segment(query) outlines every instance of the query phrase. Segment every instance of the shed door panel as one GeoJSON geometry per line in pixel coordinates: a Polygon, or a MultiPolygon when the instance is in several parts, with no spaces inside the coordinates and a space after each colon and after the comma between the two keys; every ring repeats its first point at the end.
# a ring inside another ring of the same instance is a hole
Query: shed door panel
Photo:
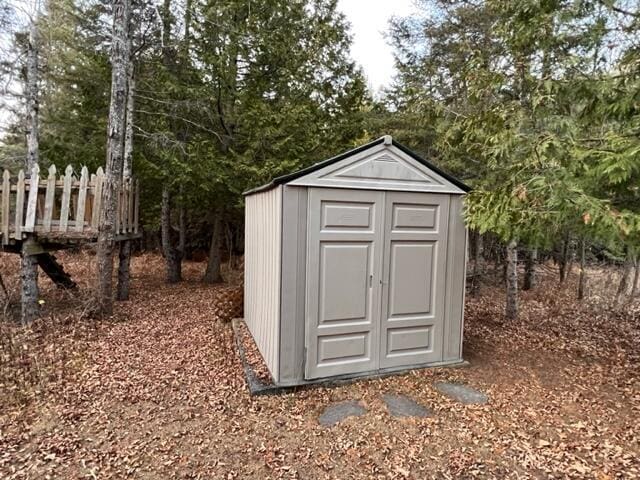
{"type": "Polygon", "coordinates": [[[306,340],[307,352],[305,366],[305,375],[307,379],[377,370],[379,362],[380,286],[382,247],[382,223],[384,194],[380,192],[311,188],[309,192],[306,325],[306,340]]]}
{"type": "Polygon", "coordinates": [[[381,331],[380,336],[380,367],[385,368],[432,362],[442,360],[442,347],[444,315],[446,255],[449,201],[447,195],[386,192],[384,245],[381,331]]]}

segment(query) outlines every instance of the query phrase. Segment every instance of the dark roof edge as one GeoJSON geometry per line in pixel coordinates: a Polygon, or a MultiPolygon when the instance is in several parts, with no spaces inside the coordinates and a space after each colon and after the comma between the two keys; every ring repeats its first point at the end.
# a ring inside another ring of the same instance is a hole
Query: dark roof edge
{"type": "Polygon", "coordinates": [[[303,169],[284,175],[275,178],[266,184],[247,191],[243,192],[244,196],[267,191],[280,185],[296,179],[313,172],[326,166],[358,153],[383,142],[385,137],[382,137],[373,141],[356,148],[352,149],[337,156],[321,161],[303,169]]]}
{"type": "Polygon", "coordinates": [[[405,153],[410,156],[423,165],[437,173],[444,178],[462,190],[466,193],[471,191],[473,189],[467,185],[463,182],[455,177],[449,174],[432,163],[417,154],[402,144],[396,141],[397,140],[392,140],[392,144],[405,153]]]}
{"type": "MultiPolygon", "coordinates": [[[[331,158],[314,164],[310,166],[292,173],[274,178],[272,181],[266,184],[243,192],[243,195],[246,196],[267,191],[318,170],[324,167],[361,152],[384,142],[387,137],[380,138],[331,158]]],[[[450,182],[465,192],[473,190],[461,181],[442,170],[395,140],[390,143],[423,165],[437,173],[450,182]]]]}

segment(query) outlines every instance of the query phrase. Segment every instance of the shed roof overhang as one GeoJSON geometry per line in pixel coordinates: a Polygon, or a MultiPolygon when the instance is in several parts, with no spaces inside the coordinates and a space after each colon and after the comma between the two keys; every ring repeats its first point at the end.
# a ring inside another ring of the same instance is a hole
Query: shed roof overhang
{"type": "Polygon", "coordinates": [[[465,184],[415,153],[389,136],[384,136],[378,139],[334,157],[289,174],[277,177],[267,184],[244,192],[244,196],[266,191],[281,185],[287,184],[303,186],[319,186],[345,188],[381,188],[408,191],[429,191],[454,194],[464,194],[472,189],[465,184]]]}

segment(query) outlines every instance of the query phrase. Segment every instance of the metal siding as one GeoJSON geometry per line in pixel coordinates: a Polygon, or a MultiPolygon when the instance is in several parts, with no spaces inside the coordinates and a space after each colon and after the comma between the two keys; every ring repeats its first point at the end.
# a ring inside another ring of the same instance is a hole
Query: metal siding
{"type": "Polygon", "coordinates": [[[244,301],[245,321],[274,379],[278,381],[280,320],[280,297],[282,198],[282,187],[246,197],[245,220],[245,294],[244,301]]]}
{"type": "Polygon", "coordinates": [[[463,201],[462,197],[452,195],[449,216],[449,234],[447,262],[447,286],[446,317],[444,337],[444,361],[462,360],[463,317],[464,313],[464,301],[466,274],[467,233],[462,214],[463,201]]]}
{"type": "Polygon", "coordinates": [[[308,191],[306,187],[298,187],[284,186],[283,190],[282,249],[282,269],[280,325],[280,362],[279,383],[284,385],[301,383],[304,378],[305,284],[306,262],[307,200],[308,191]]]}

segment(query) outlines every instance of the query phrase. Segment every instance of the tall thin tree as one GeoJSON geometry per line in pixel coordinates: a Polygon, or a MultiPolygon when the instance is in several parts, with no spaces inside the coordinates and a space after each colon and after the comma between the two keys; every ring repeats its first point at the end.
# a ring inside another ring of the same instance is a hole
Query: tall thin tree
{"type": "Polygon", "coordinates": [[[111,97],[108,122],[107,153],[104,184],[102,194],[102,204],[101,219],[98,236],[97,269],[98,290],[97,297],[99,311],[107,316],[113,313],[113,254],[115,239],[115,227],[117,204],[117,192],[122,180],[126,115],[129,51],[129,26],[131,7],[130,0],[112,0],[112,12],[113,18],[111,56],[112,71],[111,82],[111,97]]]}
{"type": "MultiPolygon", "coordinates": [[[[132,176],[133,148],[134,95],[135,95],[135,77],[131,34],[129,40],[129,55],[127,96],[124,147],[123,170],[123,181],[130,180],[132,176]]],[[[118,280],[116,298],[121,301],[129,300],[130,274],[131,240],[125,240],[120,243],[119,253],[118,280]]]]}
{"type": "MultiPolygon", "coordinates": [[[[38,26],[39,9],[37,8],[30,20],[29,31],[26,47],[26,62],[25,91],[27,115],[26,132],[27,153],[25,163],[27,175],[31,176],[32,168],[38,163],[39,155],[39,70],[38,59],[39,55],[38,26]]],[[[38,265],[37,258],[33,253],[33,246],[35,239],[29,234],[22,243],[21,260],[21,320],[23,324],[30,324],[38,315],[38,265]]],[[[31,181],[39,181],[32,178],[31,181]]]]}
{"type": "Polygon", "coordinates": [[[507,244],[506,254],[507,258],[506,285],[506,301],[505,314],[507,319],[512,320],[516,320],[518,316],[518,275],[517,268],[518,260],[517,241],[513,239],[507,244]]]}

